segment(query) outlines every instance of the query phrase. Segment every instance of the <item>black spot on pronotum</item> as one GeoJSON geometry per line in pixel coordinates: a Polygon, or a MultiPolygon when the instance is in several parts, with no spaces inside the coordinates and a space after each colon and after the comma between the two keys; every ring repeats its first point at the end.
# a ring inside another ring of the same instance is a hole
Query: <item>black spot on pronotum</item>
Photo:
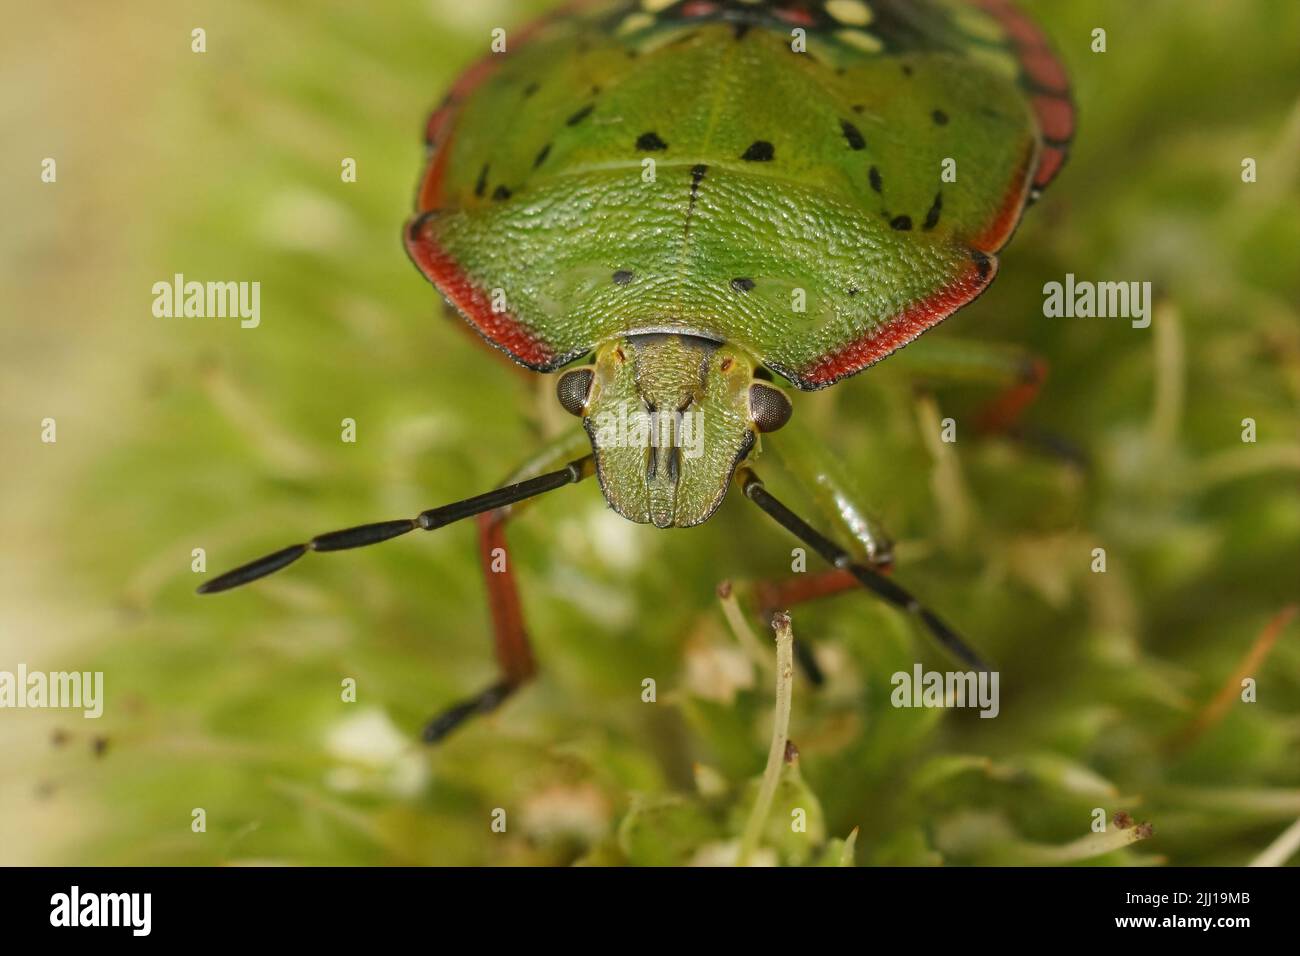
{"type": "Polygon", "coordinates": [[[935,109],[932,113],[933,122],[937,125],[942,126],[946,125],[949,121],[949,117],[943,110],[935,109]]]}
{"type": "Polygon", "coordinates": [[[540,84],[534,81],[529,83],[523,90],[523,95],[526,99],[532,96],[540,89],[540,84]]]}
{"type": "Polygon", "coordinates": [[[938,224],[942,209],[942,193],[937,193],[928,212],[922,228],[927,231],[931,230],[938,224]]]}
{"type": "Polygon", "coordinates": [[[633,280],[634,276],[633,272],[629,270],[618,270],[612,274],[613,282],[618,285],[623,286],[630,284],[633,280]]]}
{"type": "Polygon", "coordinates": [[[732,279],[730,283],[732,289],[738,292],[747,293],[751,291],[755,288],[756,284],[753,279],[744,277],[738,277],[732,279]]]}
{"type": "Polygon", "coordinates": [[[535,158],[533,165],[534,169],[539,168],[546,160],[552,148],[552,144],[548,143],[539,151],[535,158]]]}
{"type": "Polygon", "coordinates": [[[901,231],[907,231],[912,229],[912,221],[910,217],[906,215],[899,215],[892,218],[890,223],[891,228],[901,231]]]}
{"type": "Polygon", "coordinates": [[[640,135],[636,142],[636,148],[641,151],[662,151],[668,149],[668,144],[655,132],[649,131],[640,135]]]}
{"type": "Polygon", "coordinates": [[[493,200],[502,201],[509,199],[513,194],[509,188],[503,185],[498,185],[494,191],[492,196],[493,200]]]}
{"type": "Polygon", "coordinates": [[[863,114],[865,111],[865,105],[861,104],[856,104],[852,106],[853,111],[858,114],[863,114]]]}
{"type": "Polygon", "coordinates": [[[909,77],[913,76],[914,72],[913,67],[909,64],[904,63],[901,67],[902,71],[905,76],[909,77]]]}
{"type": "Polygon", "coordinates": [[[880,193],[882,192],[883,183],[881,175],[877,167],[872,166],[869,171],[869,179],[871,187],[875,192],[880,193]]]}
{"type": "Polygon", "coordinates": [[[752,143],[741,157],[742,160],[753,162],[767,162],[774,160],[774,147],[770,142],[764,141],[756,141],[752,143]]]}
{"type": "Polygon", "coordinates": [[[482,167],[476,183],[474,191],[476,196],[481,198],[485,195],[490,168],[490,164],[485,163],[482,167]]]}
{"type": "Polygon", "coordinates": [[[980,278],[987,279],[991,270],[991,262],[988,256],[980,250],[972,249],[970,252],[971,257],[975,264],[980,278]]]}
{"type": "Polygon", "coordinates": [[[844,136],[851,148],[856,151],[863,150],[866,146],[866,142],[860,130],[852,123],[846,120],[841,120],[841,128],[844,136]]]}
{"type": "Polygon", "coordinates": [[[594,104],[589,104],[573,114],[567,119],[566,124],[571,127],[578,125],[589,116],[591,115],[595,108],[594,104]]]}

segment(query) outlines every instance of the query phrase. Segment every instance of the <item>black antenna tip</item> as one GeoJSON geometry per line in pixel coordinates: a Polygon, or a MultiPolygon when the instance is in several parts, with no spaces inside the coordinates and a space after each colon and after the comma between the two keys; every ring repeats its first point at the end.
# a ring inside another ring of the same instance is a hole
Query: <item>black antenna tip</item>
{"type": "Polygon", "coordinates": [[[219,593],[253,581],[279,570],[295,561],[308,551],[308,545],[298,544],[283,549],[261,558],[207,581],[196,589],[198,594],[219,593]]]}

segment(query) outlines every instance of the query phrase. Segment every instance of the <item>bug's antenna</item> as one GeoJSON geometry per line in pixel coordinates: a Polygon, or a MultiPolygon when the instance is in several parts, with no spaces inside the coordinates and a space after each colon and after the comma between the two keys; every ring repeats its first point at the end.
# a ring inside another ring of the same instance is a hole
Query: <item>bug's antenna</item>
{"type": "Polygon", "coordinates": [[[463,519],[500,508],[581,481],[593,473],[593,456],[587,456],[569,463],[562,469],[484,493],[467,499],[424,511],[415,518],[378,522],[318,535],[305,543],[290,546],[255,560],[210,580],[198,587],[198,594],[216,593],[238,587],[283,569],[310,551],[337,551],[376,544],[414,530],[433,530],[463,519]]]}
{"type": "Polygon", "coordinates": [[[849,553],[814,529],[768,492],[762,482],[753,471],[746,467],[737,474],[743,493],[765,512],[835,567],[849,571],[865,588],[892,605],[917,617],[940,644],[957,658],[979,671],[987,671],[991,668],[981,658],[953,629],[900,585],[865,565],[855,562],[849,553]]]}

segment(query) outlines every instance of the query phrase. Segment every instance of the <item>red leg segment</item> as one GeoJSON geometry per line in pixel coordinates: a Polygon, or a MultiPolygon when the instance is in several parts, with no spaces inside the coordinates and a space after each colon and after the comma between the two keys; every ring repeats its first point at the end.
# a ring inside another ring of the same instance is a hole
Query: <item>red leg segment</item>
{"type": "Polygon", "coordinates": [[[525,627],[518,589],[509,560],[505,532],[508,509],[481,514],[478,519],[480,555],[487,591],[489,608],[492,620],[495,652],[503,680],[513,688],[525,682],[535,675],[537,669],[525,627]],[[497,572],[492,566],[500,559],[505,562],[503,569],[497,572]]]}

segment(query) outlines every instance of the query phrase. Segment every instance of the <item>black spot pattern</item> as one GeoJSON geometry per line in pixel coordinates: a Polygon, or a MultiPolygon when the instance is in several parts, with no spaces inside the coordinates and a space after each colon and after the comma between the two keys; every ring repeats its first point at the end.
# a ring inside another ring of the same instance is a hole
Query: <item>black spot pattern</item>
{"type": "Polygon", "coordinates": [[[852,123],[846,120],[841,120],[841,127],[843,134],[849,145],[853,150],[858,151],[865,149],[866,142],[860,130],[852,123]]]}
{"type": "Polygon", "coordinates": [[[640,151],[646,152],[651,151],[663,151],[667,149],[669,145],[655,132],[649,131],[644,133],[637,139],[636,148],[640,151]]]}
{"type": "Polygon", "coordinates": [[[552,144],[548,143],[539,151],[535,158],[533,166],[535,170],[540,167],[546,160],[552,148],[552,144]]]}
{"type": "Polygon", "coordinates": [[[612,274],[613,282],[618,285],[623,286],[630,284],[633,281],[634,273],[628,270],[618,270],[612,274]]]}
{"type": "Polygon", "coordinates": [[[760,140],[752,143],[741,157],[742,160],[753,162],[771,162],[774,158],[774,146],[769,142],[760,140]]]}
{"type": "Polygon", "coordinates": [[[756,285],[755,281],[749,278],[741,277],[731,279],[730,286],[737,292],[747,293],[753,290],[756,285]]]}
{"type": "Polygon", "coordinates": [[[882,193],[883,183],[881,175],[876,166],[871,166],[869,172],[869,179],[871,187],[876,193],[882,193]]]}
{"type": "Polygon", "coordinates": [[[503,185],[498,185],[494,191],[492,198],[498,201],[503,201],[509,199],[513,194],[509,188],[503,185]]]}
{"type": "Polygon", "coordinates": [[[589,104],[570,116],[566,122],[567,125],[571,127],[576,126],[582,122],[591,115],[595,108],[594,104],[589,104]]]}
{"type": "Polygon", "coordinates": [[[490,164],[485,163],[481,169],[479,176],[476,183],[474,192],[477,197],[482,198],[486,192],[487,185],[490,168],[490,164]]]}
{"type": "Polygon", "coordinates": [[[939,109],[935,109],[932,113],[932,118],[934,123],[939,126],[944,126],[948,124],[949,118],[945,112],[939,109]]]}
{"type": "Polygon", "coordinates": [[[912,221],[910,217],[906,215],[899,215],[892,218],[890,222],[891,228],[900,231],[908,231],[912,229],[912,221]]]}
{"type": "Polygon", "coordinates": [[[937,192],[933,202],[928,212],[922,228],[927,231],[931,230],[938,224],[942,209],[942,194],[937,192]]]}

